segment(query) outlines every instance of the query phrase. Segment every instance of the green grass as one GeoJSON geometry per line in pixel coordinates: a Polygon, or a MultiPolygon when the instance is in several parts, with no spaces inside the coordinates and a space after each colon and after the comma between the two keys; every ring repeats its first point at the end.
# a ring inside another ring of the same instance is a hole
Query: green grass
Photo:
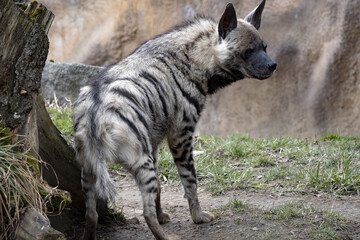
{"type": "Polygon", "coordinates": [[[247,136],[232,135],[225,138],[220,138],[212,136],[200,136],[195,143],[194,149],[205,152],[196,158],[196,168],[202,184],[215,194],[219,194],[225,191],[240,188],[258,187],[263,188],[274,188],[285,191],[301,191],[312,192],[321,191],[334,194],[359,194],[360,186],[360,137],[348,137],[344,136],[330,137],[324,136],[317,141],[306,139],[302,140],[288,137],[282,138],[266,138],[254,139],[247,136]]]}
{"type": "Polygon", "coordinates": [[[282,221],[293,226],[302,226],[310,225],[309,231],[308,235],[313,239],[344,239],[341,235],[346,234],[351,231],[348,228],[350,223],[346,219],[335,213],[307,206],[304,203],[298,202],[296,203],[289,203],[263,211],[264,218],[270,220],[278,221],[282,221]]]}
{"type": "Polygon", "coordinates": [[[250,206],[248,206],[248,205],[239,200],[235,198],[231,200],[225,207],[230,209],[233,213],[241,213],[250,206]]]}
{"type": "MultiPolygon", "coordinates": [[[[248,136],[235,134],[222,138],[214,136],[201,135],[194,140],[194,150],[202,153],[195,156],[195,162],[199,184],[205,187],[214,194],[221,194],[230,190],[252,188],[259,188],[280,191],[321,192],[336,195],[360,195],[360,137],[343,136],[336,134],[329,134],[316,139],[301,139],[288,137],[270,138],[252,138],[248,136]]],[[[178,174],[167,146],[162,145],[159,152],[159,166],[161,180],[169,184],[180,184],[178,174]]],[[[65,109],[48,108],[51,118],[67,140],[72,140],[72,115],[71,110],[65,109]]],[[[122,169],[118,166],[109,166],[113,169],[122,169]]]]}
{"type": "Polygon", "coordinates": [[[48,107],[47,110],[50,116],[52,121],[62,134],[64,138],[68,141],[72,140],[73,133],[72,112],[71,108],[66,107],[62,108],[53,106],[52,107],[48,107]]]}
{"type": "Polygon", "coordinates": [[[318,239],[357,239],[358,233],[357,229],[359,224],[345,218],[334,212],[309,206],[302,202],[298,202],[286,203],[282,205],[270,208],[265,210],[254,205],[246,204],[238,200],[234,197],[225,205],[213,211],[218,222],[230,215],[235,224],[239,225],[241,235],[240,239],[318,239]]]}
{"type": "Polygon", "coordinates": [[[235,196],[234,198],[229,201],[226,205],[219,207],[221,208],[213,209],[212,211],[215,215],[215,217],[216,219],[220,217],[226,210],[230,210],[232,213],[237,214],[243,213],[245,210],[249,209],[250,206],[237,199],[235,196]]]}
{"type": "Polygon", "coordinates": [[[265,219],[274,220],[289,220],[293,218],[300,218],[310,213],[314,213],[315,209],[310,207],[310,208],[304,207],[306,206],[302,203],[289,203],[278,207],[274,207],[268,210],[264,211],[265,219]]]}

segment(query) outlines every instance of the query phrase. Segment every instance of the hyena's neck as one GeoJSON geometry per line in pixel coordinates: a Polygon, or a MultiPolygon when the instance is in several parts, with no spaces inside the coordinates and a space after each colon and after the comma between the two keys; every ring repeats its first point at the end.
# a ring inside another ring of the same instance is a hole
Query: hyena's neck
{"type": "Polygon", "coordinates": [[[236,81],[221,68],[221,63],[226,61],[230,54],[227,43],[224,41],[219,41],[218,26],[216,22],[211,19],[200,18],[184,27],[179,31],[174,31],[173,34],[174,43],[178,49],[182,49],[188,55],[191,62],[199,71],[196,73],[201,72],[206,74],[201,78],[203,82],[201,82],[209,95],[224,87],[236,81]]]}
{"type": "Polygon", "coordinates": [[[217,68],[218,62],[219,62],[228,56],[227,53],[228,51],[225,43],[219,43],[219,37],[217,28],[217,24],[212,19],[202,18],[198,18],[191,23],[186,26],[181,28],[180,31],[174,31],[172,36],[174,40],[175,45],[177,45],[178,49],[181,49],[187,53],[193,65],[197,67],[205,72],[213,73],[217,68]]]}

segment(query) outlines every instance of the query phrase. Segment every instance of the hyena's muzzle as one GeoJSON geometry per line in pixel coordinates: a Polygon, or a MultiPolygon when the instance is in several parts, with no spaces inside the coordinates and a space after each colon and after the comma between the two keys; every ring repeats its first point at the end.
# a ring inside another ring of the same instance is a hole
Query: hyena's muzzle
{"type": "MultiPolygon", "coordinates": [[[[246,62],[245,66],[245,70],[249,77],[257,78],[261,80],[269,77],[273,74],[277,67],[277,64],[270,58],[266,52],[267,45],[261,38],[259,34],[255,34],[256,38],[255,44],[245,50],[244,55],[246,62]]],[[[251,23],[257,31],[259,30],[261,23],[261,16],[265,5],[265,1],[263,0],[260,5],[256,8],[249,14],[245,17],[244,21],[251,23]]],[[[253,36],[251,33],[249,36],[253,36]]]]}
{"type": "Polygon", "coordinates": [[[245,70],[247,74],[250,77],[262,80],[268,78],[273,74],[276,69],[277,65],[268,55],[263,48],[258,50],[254,50],[247,59],[246,62],[245,66],[245,70]]]}

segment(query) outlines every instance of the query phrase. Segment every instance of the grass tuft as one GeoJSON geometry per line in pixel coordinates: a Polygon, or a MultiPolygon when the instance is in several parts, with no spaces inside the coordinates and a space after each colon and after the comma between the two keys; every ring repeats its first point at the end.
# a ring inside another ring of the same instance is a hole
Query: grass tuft
{"type": "Polygon", "coordinates": [[[229,207],[233,213],[241,213],[250,206],[248,206],[248,205],[239,200],[235,198],[231,200],[227,205],[228,209],[229,207]]]}
{"type": "Polygon", "coordinates": [[[338,140],[342,138],[339,134],[327,134],[323,136],[318,140],[321,141],[331,141],[338,140]]]}
{"type": "Polygon", "coordinates": [[[360,187],[360,175],[358,170],[353,168],[356,164],[351,161],[354,161],[352,157],[347,157],[345,152],[344,155],[336,162],[336,166],[331,168],[326,167],[324,161],[318,161],[315,166],[315,168],[311,168],[299,169],[299,178],[306,182],[311,186],[317,189],[326,190],[326,191],[341,194],[348,194],[355,193],[359,195],[360,187]]]}
{"type": "Polygon", "coordinates": [[[54,101],[50,103],[51,102],[46,102],[46,108],[52,121],[54,124],[62,134],[62,135],[66,141],[71,142],[72,142],[73,138],[73,122],[72,120],[73,116],[72,109],[72,105],[71,101],[70,101],[63,105],[62,106],[58,105],[57,99],[55,95],[54,96],[54,101]]]}
{"type": "Polygon", "coordinates": [[[17,152],[20,148],[20,142],[11,146],[11,135],[9,130],[0,127],[0,193],[0,239],[13,239],[22,209],[29,207],[33,207],[45,216],[50,206],[54,209],[58,210],[66,205],[70,201],[68,195],[64,195],[62,191],[49,187],[40,177],[40,172],[38,167],[41,161],[30,156],[25,153],[17,152]]]}
{"type": "Polygon", "coordinates": [[[300,218],[305,216],[306,214],[311,213],[315,211],[314,208],[308,208],[302,203],[287,203],[287,204],[277,207],[272,208],[264,211],[265,217],[266,219],[273,220],[289,220],[293,218],[300,218]]]}

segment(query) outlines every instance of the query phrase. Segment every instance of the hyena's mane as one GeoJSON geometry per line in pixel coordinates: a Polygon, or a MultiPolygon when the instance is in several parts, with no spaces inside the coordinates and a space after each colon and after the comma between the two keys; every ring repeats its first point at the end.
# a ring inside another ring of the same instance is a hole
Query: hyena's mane
{"type": "Polygon", "coordinates": [[[194,18],[184,20],[170,28],[166,31],[160,34],[154,36],[153,38],[146,40],[143,42],[131,52],[128,56],[130,56],[138,52],[144,48],[149,42],[154,42],[158,41],[162,38],[171,35],[171,34],[180,32],[188,28],[189,27],[200,23],[200,21],[206,21],[212,24],[216,24],[216,21],[211,17],[199,14],[193,17],[194,18]]]}
{"type": "Polygon", "coordinates": [[[162,34],[159,35],[161,35],[173,32],[174,31],[180,31],[185,28],[191,25],[199,23],[199,21],[204,20],[209,21],[207,22],[211,22],[215,24],[216,24],[215,20],[211,17],[200,14],[197,15],[193,17],[194,18],[184,20],[181,22],[175,25],[171,28],[162,34]]]}

